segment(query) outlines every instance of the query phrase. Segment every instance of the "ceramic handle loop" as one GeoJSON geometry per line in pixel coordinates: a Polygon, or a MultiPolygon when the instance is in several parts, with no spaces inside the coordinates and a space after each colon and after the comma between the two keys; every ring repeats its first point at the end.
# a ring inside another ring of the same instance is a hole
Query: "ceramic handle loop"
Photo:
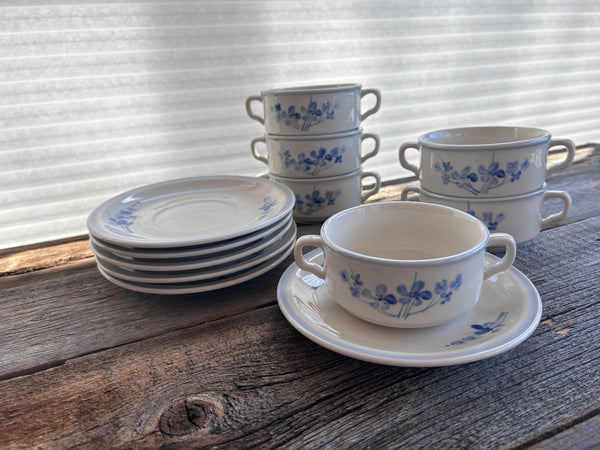
{"type": "MultiPolygon", "coordinates": [[[[302,269],[313,274],[322,279],[325,279],[326,275],[325,266],[325,261],[322,267],[315,263],[306,260],[303,253],[303,248],[310,246],[317,247],[323,249],[323,245],[321,237],[317,235],[307,235],[299,238],[296,242],[294,249],[294,256],[297,266],[302,269]]],[[[323,252],[324,256],[325,252],[323,252]]]]}
{"type": "Polygon", "coordinates": [[[361,91],[360,96],[361,99],[367,95],[371,94],[376,97],[376,105],[371,108],[360,115],[360,120],[361,122],[379,110],[381,105],[381,94],[379,90],[375,89],[366,89],[361,91]]]}
{"type": "Polygon", "coordinates": [[[554,198],[559,199],[563,201],[563,208],[561,212],[555,213],[543,219],[541,224],[541,228],[543,228],[550,224],[561,220],[565,218],[570,210],[571,202],[571,198],[567,192],[563,191],[554,191],[550,190],[545,192],[543,196],[542,204],[547,200],[554,198]]]}
{"type": "Polygon", "coordinates": [[[251,106],[252,102],[256,101],[261,103],[262,104],[263,104],[263,100],[261,96],[251,96],[246,99],[245,107],[246,105],[246,111],[249,117],[255,120],[264,125],[264,118],[257,115],[253,112],[251,106]]]}
{"type": "Polygon", "coordinates": [[[549,144],[549,148],[561,145],[567,148],[567,155],[563,161],[552,166],[546,170],[546,175],[549,175],[558,171],[565,169],[571,165],[573,161],[575,154],[575,144],[572,140],[566,139],[552,139],[549,144]]]}
{"type": "Polygon", "coordinates": [[[488,246],[496,247],[501,246],[505,246],[505,254],[503,258],[498,261],[486,264],[483,277],[484,280],[508,268],[513,264],[516,254],[516,243],[514,239],[510,234],[504,233],[494,233],[490,235],[488,246]]]}
{"type": "Polygon", "coordinates": [[[412,164],[407,161],[405,154],[407,149],[411,148],[420,151],[420,146],[418,142],[407,142],[402,144],[399,150],[399,158],[401,166],[409,170],[414,173],[419,178],[419,168],[412,164]]]}
{"type": "Polygon", "coordinates": [[[364,133],[361,137],[361,150],[362,148],[362,144],[364,140],[368,139],[372,139],[375,144],[373,149],[368,153],[360,157],[360,162],[361,164],[370,158],[374,156],[379,152],[380,144],[380,138],[377,134],[371,133],[364,133]]]}
{"type": "Polygon", "coordinates": [[[409,193],[415,193],[420,194],[421,192],[420,187],[417,185],[407,185],[402,189],[401,194],[401,201],[407,201],[409,193]]]}
{"type": "Polygon", "coordinates": [[[361,186],[363,180],[368,177],[371,177],[375,179],[375,186],[361,194],[361,201],[364,201],[379,191],[381,184],[381,178],[379,174],[375,172],[363,172],[360,177],[361,181],[361,186]]]}
{"type": "Polygon", "coordinates": [[[268,164],[268,158],[262,155],[260,155],[256,147],[257,143],[261,142],[266,145],[266,138],[264,137],[259,137],[252,140],[250,145],[251,147],[251,152],[254,158],[265,163],[266,164],[268,164]]]}

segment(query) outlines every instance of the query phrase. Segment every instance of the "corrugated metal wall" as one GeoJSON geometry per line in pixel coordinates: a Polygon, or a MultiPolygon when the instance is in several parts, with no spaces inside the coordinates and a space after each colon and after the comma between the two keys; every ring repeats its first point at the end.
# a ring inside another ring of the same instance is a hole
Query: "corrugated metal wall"
{"type": "Polygon", "coordinates": [[[554,136],[571,138],[578,144],[600,141],[600,2],[594,1],[363,1],[196,1],[180,2],[134,1],[20,1],[0,3],[0,248],[84,234],[86,217],[99,202],[132,187],[172,178],[216,174],[255,175],[266,168],[250,156],[249,140],[264,133],[260,125],[246,116],[244,100],[266,88],[325,83],[354,82],[382,90],[382,110],[364,122],[364,130],[381,134],[382,151],[365,166],[380,172],[386,181],[405,175],[397,160],[398,145],[427,131],[452,126],[492,124],[534,126],[548,129],[554,136]]]}

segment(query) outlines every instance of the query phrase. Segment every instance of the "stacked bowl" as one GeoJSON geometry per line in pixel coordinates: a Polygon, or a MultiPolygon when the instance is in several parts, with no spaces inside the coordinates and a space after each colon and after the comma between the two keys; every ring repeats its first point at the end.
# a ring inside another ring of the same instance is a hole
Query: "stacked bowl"
{"type": "Polygon", "coordinates": [[[564,139],[552,139],[549,132],[538,128],[490,126],[458,128],[434,131],[421,136],[417,142],[405,142],[399,149],[400,165],[416,174],[420,181],[420,185],[411,185],[404,188],[401,195],[401,200],[407,200],[410,192],[418,192],[420,201],[448,206],[464,211],[478,218],[492,231],[510,233],[518,244],[536,238],[539,231],[551,223],[564,219],[569,211],[571,200],[567,192],[547,189],[546,176],[570,166],[574,158],[575,146],[572,140],[564,139]],[[560,145],[567,149],[566,157],[560,162],[547,168],[548,149],[560,145]],[[560,199],[563,204],[561,211],[543,218],[543,203],[552,198],[560,199]],[[406,153],[408,149],[417,149],[420,154],[420,168],[407,161],[406,153]]]}
{"type": "Polygon", "coordinates": [[[249,117],[264,125],[266,134],[251,141],[251,150],[254,157],[268,166],[268,173],[259,176],[287,185],[294,193],[296,200],[293,213],[294,219],[299,222],[323,221],[336,212],[358,205],[378,191],[381,183],[379,173],[363,171],[361,164],[378,153],[380,144],[379,135],[364,132],[359,128],[362,121],[379,110],[381,103],[381,93],[375,89],[364,89],[358,84],[337,84],[264,90],[257,96],[251,96],[246,99],[246,110],[249,117]],[[375,98],[375,105],[361,114],[361,99],[372,94],[375,98]],[[263,104],[262,116],[253,111],[252,106],[255,102],[263,104]],[[363,188],[364,179],[374,179],[374,185],[368,189],[363,188]],[[363,154],[363,142],[369,140],[374,144],[363,154]]]}

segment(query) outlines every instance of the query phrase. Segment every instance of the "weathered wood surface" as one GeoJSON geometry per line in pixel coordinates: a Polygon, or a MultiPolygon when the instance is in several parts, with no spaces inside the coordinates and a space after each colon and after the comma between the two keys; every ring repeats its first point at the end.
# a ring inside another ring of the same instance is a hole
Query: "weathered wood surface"
{"type": "MultiPolygon", "coordinates": [[[[519,248],[515,266],[525,273],[540,291],[544,305],[543,321],[531,337],[515,349],[493,358],[461,366],[430,369],[405,369],[377,365],[354,360],[323,349],[297,333],[284,319],[276,304],[275,287],[280,275],[291,261],[291,257],[276,270],[242,285],[210,293],[181,296],[160,296],[130,292],[111,285],[99,275],[90,257],[85,255],[41,271],[31,264],[31,273],[0,276],[0,447],[14,448],[117,447],[126,448],[212,446],[227,448],[261,446],[363,448],[502,448],[537,445],[576,447],[583,443],[597,444],[600,412],[600,282],[600,204],[597,191],[600,180],[600,155],[594,152],[568,170],[549,179],[550,188],[568,190],[575,201],[569,218],[519,248]]],[[[301,227],[301,234],[317,232],[319,226],[301,227]]],[[[393,186],[380,195],[394,199],[393,186]]]]}

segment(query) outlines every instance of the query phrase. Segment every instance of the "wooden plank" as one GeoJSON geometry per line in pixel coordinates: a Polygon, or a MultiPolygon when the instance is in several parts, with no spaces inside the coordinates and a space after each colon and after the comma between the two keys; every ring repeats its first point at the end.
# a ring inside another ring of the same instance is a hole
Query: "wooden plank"
{"type": "MultiPolygon", "coordinates": [[[[9,277],[0,277],[0,290],[2,297],[0,304],[0,379],[6,378],[61,364],[64,360],[101,349],[124,344],[179,329],[204,323],[241,313],[276,302],[275,287],[281,274],[294,259],[291,254],[284,262],[268,273],[240,285],[211,292],[183,295],[158,295],[133,292],[111,284],[99,274],[92,259],[74,262],[50,269],[9,277]]],[[[318,225],[303,226],[300,234],[318,232],[318,225]]]]}
{"type": "Polygon", "coordinates": [[[552,437],[546,439],[536,444],[529,447],[532,450],[562,450],[566,449],[581,450],[590,450],[600,448],[600,411],[595,410],[590,414],[596,414],[589,419],[570,428],[552,437]]]}
{"type": "Polygon", "coordinates": [[[21,274],[33,271],[67,264],[74,261],[93,257],[93,253],[90,248],[87,237],[80,240],[65,243],[55,244],[22,250],[17,250],[0,256],[0,277],[21,274]]]}
{"type": "Polygon", "coordinates": [[[0,432],[7,446],[91,447],[210,446],[233,448],[257,446],[378,448],[386,446],[452,448],[494,448],[531,442],[538,436],[545,435],[600,407],[600,374],[596,368],[600,355],[598,322],[600,318],[598,247],[599,217],[544,232],[539,241],[521,254],[516,265],[533,279],[543,298],[545,310],[543,321],[532,337],[513,350],[489,359],[456,367],[409,369],[381,366],[350,359],[321,348],[296,332],[285,320],[275,304],[222,320],[181,330],[65,361],[61,366],[0,382],[0,432]]]}

